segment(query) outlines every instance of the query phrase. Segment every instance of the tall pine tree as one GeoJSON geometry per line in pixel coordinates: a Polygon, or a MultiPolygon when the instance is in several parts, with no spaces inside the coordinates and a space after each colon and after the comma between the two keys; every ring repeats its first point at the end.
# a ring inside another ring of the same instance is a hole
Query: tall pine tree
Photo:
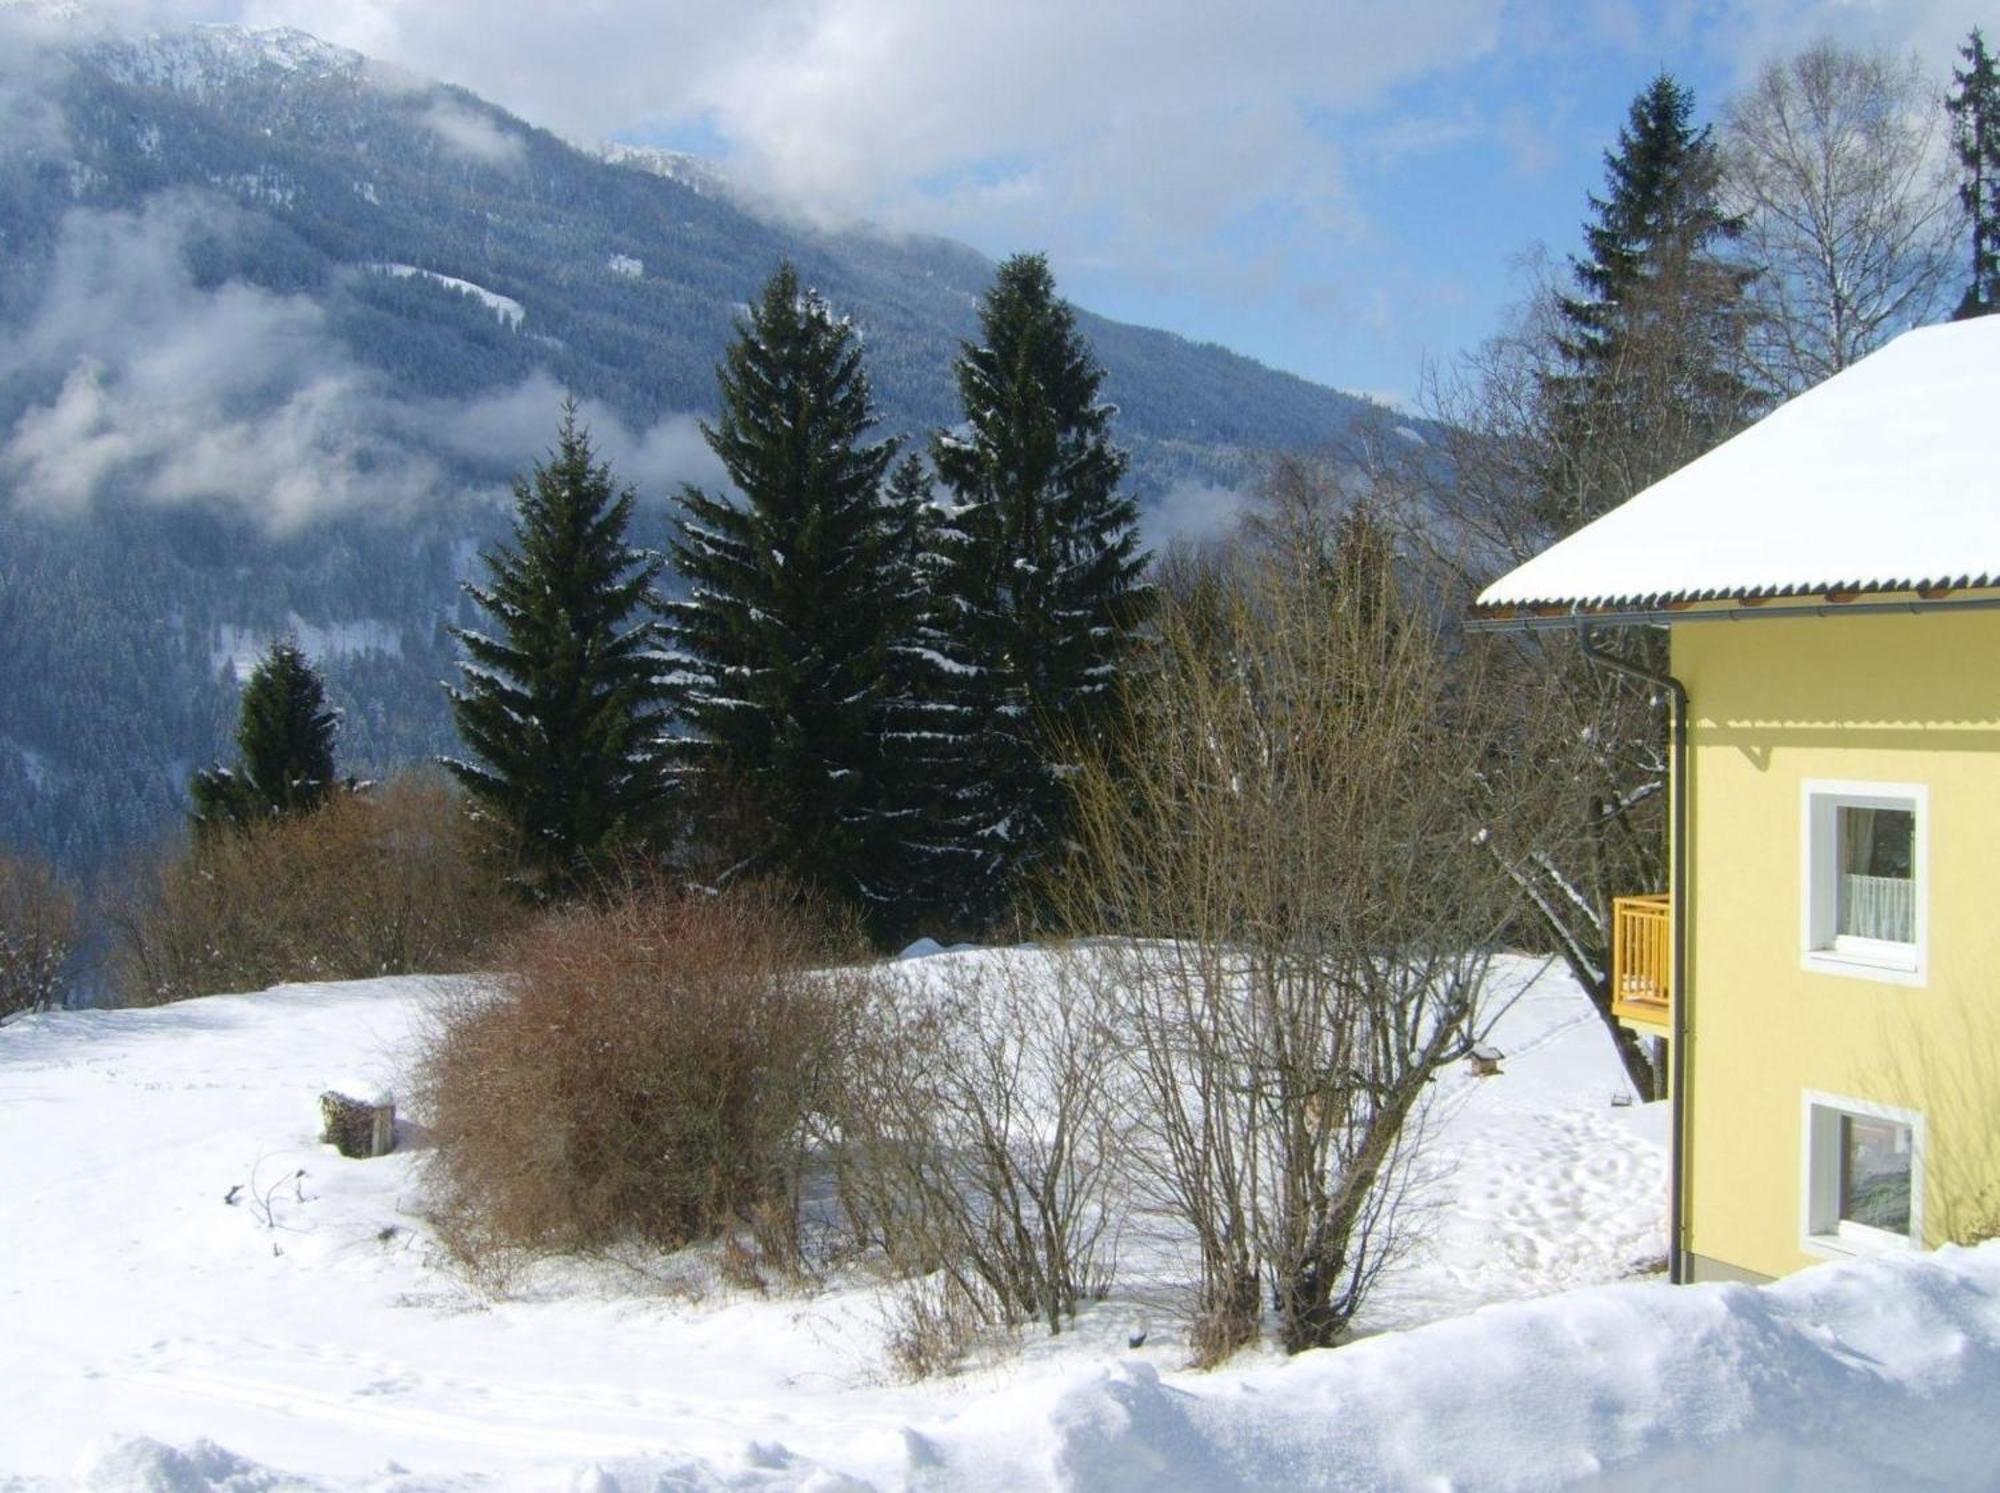
{"type": "Polygon", "coordinates": [[[663,565],[626,542],[636,496],[597,461],[572,402],[564,404],[556,449],[515,487],[514,540],[483,557],[489,583],[465,588],[498,632],[452,629],[468,658],[460,665],[464,683],[449,694],[459,734],[475,760],[447,760],[445,765],[473,796],[510,827],[517,839],[528,890],[540,896],[574,890],[596,857],[640,842],[656,828],[665,800],[668,770],[661,741],[666,726],[652,585],[663,565]]]}
{"type": "Polygon", "coordinates": [[[1944,102],[1951,121],[1951,146],[1961,172],[1959,197],[1967,216],[1970,235],[1970,281],[1955,314],[1959,320],[2000,311],[2000,65],[1986,47],[1981,30],[1974,28],[1960,54],[1966,65],[1953,71],[1953,90],[1944,102]]]}
{"type": "Polygon", "coordinates": [[[966,716],[962,705],[941,685],[951,661],[953,613],[941,588],[947,564],[940,549],[944,524],[935,499],[934,478],[922,457],[911,452],[892,468],[885,493],[886,573],[900,589],[887,600],[888,650],[878,720],[882,752],[896,770],[882,774],[878,802],[878,837],[884,894],[902,913],[890,929],[898,935],[942,927],[956,919],[963,857],[956,851],[941,821],[950,797],[945,788],[957,763],[966,716]]]}
{"type": "Polygon", "coordinates": [[[1570,262],[1577,293],[1557,299],[1559,367],[1544,383],[1552,409],[1554,469],[1546,474],[1550,526],[1560,533],[1584,523],[1728,437],[1755,417],[1763,398],[1747,379],[1748,288],[1756,273],[1728,257],[1725,249],[1742,234],[1743,222],[1720,206],[1720,162],[1707,126],[1695,127],[1693,92],[1662,72],[1635,98],[1614,149],[1605,153],[1606,194],[1591,196],[1585,255],[1570,262]]]}
{"type": "Polygon", "coordinates": [[[688,487],[671,553],[688,595],[667,605],[674,699],[684,733],[676,742],[699,840],[726,873],[780,874],[861,909],[880,926],[895,924],[896,831],[886,822],[905,770],[883,728],[885,704],[895,689],[890,652],[907,598],[907,566],[916,514],[898,510],[883,491],[896,442],[868,439],[878,420],[857,334],[785,264],[768,281],[718,368],[721,418],[703,431],[741,498],[688,487]]]}
{"type": "Polygon", "coordinates": [[[1133,502],[1118,490],[1128,458],[1109,438],[1114,409],[1099,398],[1103,374],[1041,255],[1018,255],[1002,264],[980,310],[981,341],[963,346],[955,370],[965,424],[933,441],[934,463],[953,502],[937,536],[941,561],[932,695],[953,738],[940,806],[938,842],[953,857],[959,920],[975,929],[999,919],[1025,890],[1036,867],[1063,852],[1069,820],[1065,751],[1105,729],[1117,701],[1117,677],[1148,601],[1133,502]]]}
{"type": "Polygon", "coordinates": [[[242,694],[237,740],[239,765],[196,772],[190,786],[197,831],[239,828],[281,816],[308,812],[326,800],[336,786],[334,744],[339,715],[326,705],[323,680],[294,640],[275,640],[254,668],[242,694]]]}

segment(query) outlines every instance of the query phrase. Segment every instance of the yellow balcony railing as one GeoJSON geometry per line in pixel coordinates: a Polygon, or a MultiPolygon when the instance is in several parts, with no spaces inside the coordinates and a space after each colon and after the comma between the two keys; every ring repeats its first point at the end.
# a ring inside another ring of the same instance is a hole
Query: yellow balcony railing
{"type": "Polygon", "coordinates": [[[1613,1014],[1617,1019],[1661,1028],[1669,1025],[1671,981],[1671,902],[1666,893],[1614,899],[1614,912],[1611,989],[1613,1014]]]}

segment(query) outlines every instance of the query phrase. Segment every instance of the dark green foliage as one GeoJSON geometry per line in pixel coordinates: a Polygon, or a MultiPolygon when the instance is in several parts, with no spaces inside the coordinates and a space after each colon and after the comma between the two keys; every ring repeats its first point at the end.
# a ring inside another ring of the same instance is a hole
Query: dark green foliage
{"type": "Polygon", "coordinates": [[[1606,152],[1606,195],[1591,195],[1585,257],[1571,259],[1577,294],[1558,299],[1562,369],[1545,382],[1556,431],[1555,470],[1547,474],[1550,527],[1559,534],[1586,522],[1745,426],[1758,411],[1761,396],[1745,378],[1742,350],[1749,323],[1744,294],[1756,273],[1727,257],[1726,247],[1742,233],[1742,218],[1726,215],[1719,202],[1720,166],[1708,127],[1693,125],[1693,93],[1663,72],[1635,98],[1614,150],[1606,152]]]}
{"type": "Polygon", "coordinates": [[[955,369],[965,425],[934,440],[934,462],[954,504],[937,537],[942,561],[933,686],[953,740],[940,810],[939,839],[955,855],[960,917],[971,926],[989,925],[1018,898],[1035,868],[1063,851],[1069,814],[1063,756],[1070,745],[1097,737],[1116,708],[1116,676],[1147,603],[1133,502],[1119,490],[1128,460],[1108,436],[1114,409],[1098,399],[1104,376],[1041,256],[1020,255],[1003,262],[980,310],[981,342],[964,346],[955,369]]]}
{"type": "Polygon", "coordinates": [[[463,688],[448,691],[458,731],[476,761],[448,760],[445,764],[465,787],[514,831],[530,891],[545,895],[572,890],[597,858],[640,842],[657,826],[665,796],[667,767],[660,739],[666,726],[651,589],[663,563],[631,548],[626,539],[636,496],[615,486],[609,467],[595,460],[587,431],[577,426],[574,404],[565,404],[556,449],[515,487],[515,538],[484,556],[489,584],[465,588],[499,633],[451,629],[470,659],[462,665],[463,688]]]}
{"type": "Polygon", "coordinates": [[[885,500],[882,483],[897,443],[868,438],[878,420],[858,337],[785,263],[767,283],[718,369],[722,416],[703,431],[740,497],[685,488],[671,554],[688,596],[665,607],[672,641],[673,694],[686,734],[676,743],[701,844],[736,874],[778,875],[853,905],[889,914],[886,874],[893,857],[879,823],[886,781],[901,774],[881,730],[897,619],[908,603],[907,563],[916,515],[885,500]]]}
{"type": "Polygon", "coordinates": [[[1572,271],[1583,295],[1562,300],[1562,312],[1572,331],[1566,345],[1577,363],[1602,365],[1614,358],[1626,330],[1624,314],[1635,291],[1741,234],[1741,219],[1724,216],[1718,204],[1719,166],[1707,126],[1693,126],[1693,92],[1662,72],[1635,98],[1614,150],[1605,153],[1607,195],[1589,197],[1593,220],[1585,225],[1586,258],[1572,258],[1572,271]]]}
{"type": "Polygon", "coordinates": [[[1970,278],[1955,316],[1960,319],[2000,312],[2000,64],[1987,49],[1980,29],[1975,26],[1960,53],[1966,65],[1953,71],[1953,90],[1944,102],[1951,121],[1951,146],[1961,172],[1959,194],[1970,230],[1970,278]]]}
{"type": "Polygon", "coordinates": [[[933,476],[920,456],[911,452],[892,469],[885,495],[885,571],[901,588],[888,602],[887,634],[890,639],[878,725],[884,758],[894,769],[881,775],[876,803],[881,888],[886,901],[901,912],[890,928],[899,933],[939,928],[957,917],[964,860],[941,834],[948,795],[941,791],[955,768],[965,714],[940,674],[949,662],[952,611],[943,588],[947,564],[940,548],[945,524],[935,500],[933,476]]]}
{"type": "Polygon", "coordinates": [[[243,691],[236,739],[240,754],[237,767],[197,771],[189,787],[196,826],[205,831],[244,827],[282,816],[306,813],[323,803],[335,787],[334,739],[340,722],[337,713],[327,707],[323,680],[293,639],[281,639],[273,643],[255,667],[243,691]]]}

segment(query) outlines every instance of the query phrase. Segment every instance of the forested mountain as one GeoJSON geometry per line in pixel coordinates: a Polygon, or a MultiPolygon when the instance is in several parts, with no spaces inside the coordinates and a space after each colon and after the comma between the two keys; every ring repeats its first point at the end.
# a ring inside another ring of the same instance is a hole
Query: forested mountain
{"type": "MultiPolygon", "coordinates": [[[[161,829],[184,801],[187,773],[223,751],[240,676],[265,640],[289,629],[322,665],[344,717],[342,771],[373,771],[446,747],[450,733],[441,690],[470,557],[504,529],[505,483],[553,440],[560,394],[573,391],[613,466],[642,489],[639,543],[664,543],[667,504],[681,479],[717,477],[694,425],[715,403],[714,367],[742,304],[783,256],[858,324],[889,430],[917,435],[955,418],[949,365],[993,269],[981,255],[945,241],[807,229],[739,205],[718,175],[674,157],[580,149],[460,90],[408,76],[296,32],[207,27],[139,41],[0,32],[0,367],[0,839],[31,843],[80,872],[161,829]]],[[[1255,450],[1335,442],[1370,406],[1211,346],[1086,315],[1142,504],[1183,483],[1228,484],[1255,450]]]]}

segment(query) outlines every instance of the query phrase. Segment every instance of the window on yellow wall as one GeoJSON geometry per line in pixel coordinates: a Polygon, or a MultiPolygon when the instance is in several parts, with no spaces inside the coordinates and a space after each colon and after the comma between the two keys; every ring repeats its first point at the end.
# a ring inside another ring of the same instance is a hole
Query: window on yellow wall
{"type": "Polygon", "coordinates": [[[1860,1100],[1808,1092],[1805,1105],[1805,1171],[1803,1189],[1803,1246],[1819,1254],[1869,1253],[1920,1246],[1922,1239],[1921,1218],[1923,1123],[1921,1115],[1860,1100]]]}
{"type": "Polygon", "coordinates": [[[1803,943],[1806,967],[1822,972],[1921,981],[1925,925],[1926,797],[1921,785],[1808,782],[1805,795],[1803,943]]]}

